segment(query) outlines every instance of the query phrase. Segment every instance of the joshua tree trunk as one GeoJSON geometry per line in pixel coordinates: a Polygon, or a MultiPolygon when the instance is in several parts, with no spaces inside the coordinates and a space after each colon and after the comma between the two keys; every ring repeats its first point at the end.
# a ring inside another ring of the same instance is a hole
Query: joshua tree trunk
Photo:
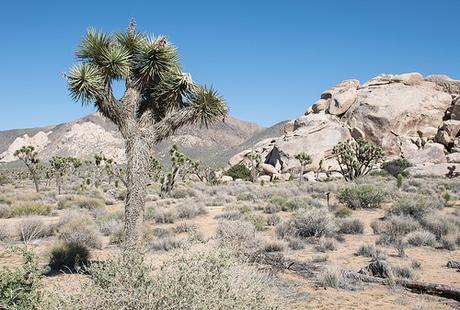
{"type": "Polygon", "coordinates": [[[302,163],[300,167],[299,183],[300,184],[304,183],[303,182],[303,175],[304,167],[302,163]]]}
{"type": "Polygon", "coordinates": [[[129,248],[133,248],[139,245],[142,235],[142,231],[144,216],[145,199],[147,192],[146,188],[148,180],[149,150],[148,145],[144,138],[138,134],[128,137],[126,141],[127,173],[127,190],[125,214],[125,226],[126,246],[129,248]]]}
{"type": "Polygon", "coordinates": [[[31,173],[32,177],[35,187],[37,194],[39,191],[39,183],[37,173],[34,168],[30,167],[32,166],[27,166],[29,169],[31,173]]]}

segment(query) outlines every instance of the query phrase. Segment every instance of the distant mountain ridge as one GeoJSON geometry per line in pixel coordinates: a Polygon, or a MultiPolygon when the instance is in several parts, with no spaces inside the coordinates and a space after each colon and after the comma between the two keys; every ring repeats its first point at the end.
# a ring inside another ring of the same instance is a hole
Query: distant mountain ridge
{"type": "MultiPolygon", "coordinates": [[[[37,147],[40,153],[40,158],[45,161],[49,160],[54,155],[79,157],[85,159],[92,159],[95,154],[102,153],[118,162],[124,162],[124,143],[114,124],[97,113],[94,113],[70,122],[45,127],[0,131],[0,157],[4,163],[15,162],[14,151],[24,145],[33,145],[37,147]]],[[[173,144],[178,144],[181,150],[192,158],[200,160],[207,165],[216,167],[225,165],[230,157],[245,147],[248,140],[258,141],[260,137],[271,136],[276,136],[281,134],[280,128],[276,127],[265,128],[253,122],[244,121],[228,116],[225,121],[214,124],[209,129],[192,126],[184,127],[155,147],[156,156],[161,160],[167,160],[169,147],[173,144]]]]}

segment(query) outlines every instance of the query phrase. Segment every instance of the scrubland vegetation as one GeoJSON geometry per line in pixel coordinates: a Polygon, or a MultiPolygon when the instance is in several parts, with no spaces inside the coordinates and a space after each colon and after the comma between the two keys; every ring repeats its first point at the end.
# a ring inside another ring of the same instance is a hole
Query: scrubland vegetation
{"type": "MultiPolygon", "coordinates": [[[[77,174],[64,176],[60,196],[57,188],[44,186],[39,193],[34,192],[33,181],[26,176],[18,178],[18,170],[2,169],[4,183],[0,188],[0,236],[2,259],[0,308],[83,309],[167,309],[172,307],[182,309],[241,309],[296,308],[302,305],[315,307],[315,298],[333,299],[348,293],[353,300],[369,298],[378,291],[390,300],[401,294],[418,303],[418,294],[368,283],[352,277],[351,273],[381,277],[398,288],[399,279],[409,279],[458,287],[460,283],[459,273],[447,267],[448,261],[458,261],[460,256],[460,210],[457,205],[460,183],[454,179],[421,179],[406,177],[399,188],[394,177],[383,172],[357,178],[352,182],[331,179],[324,182],[273,182],[261,184],[245,181],[214,185],[186,179],[176,184],[169,197],[162,196],[160,183],[152,183],[148,188],[141,252],[124,253],[124,186],[115,187],[109,174],[101,174],[99,184],[86,184],[86,178],[77,174]],[[321,286],[335,292],[327,295],[318,291],[321,286]],[[326,193],[330,193],[329,208],[326,202],[326,193]],[[18,260],[22,254],[25,262],[18,260]]],[[[425,305],[436,308],[455,307],[448,299],[427,295],[423,297],[425,305]]]]}

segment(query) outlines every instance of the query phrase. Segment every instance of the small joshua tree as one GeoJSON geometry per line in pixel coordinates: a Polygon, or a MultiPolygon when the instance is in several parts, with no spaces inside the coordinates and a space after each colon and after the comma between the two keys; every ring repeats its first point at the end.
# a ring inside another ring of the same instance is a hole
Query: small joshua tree
{"type": "Polygon", "coordinates": [[[158,182],[160,178],[162,169],[162,165],[160,161],[153,156],[150,156],[150,163],[149,176],[150,180],[154,182],[158,182]]]}
{"type": "Polygon", "coordinates": [[[303,152],[302,153],[296,154],[295,157],[300,162],[300,166],[299,183],[301,184],[303,181],[303,177],[304,167],[312,163],[312,159],[310,155],[303,152]]]}
{"type": "Polygon", "coordinates": [[[375,165],[382,161],[384,154],[382,147],[368,142],[363,139],[359,139],[355,141],[351,140],[344,141],[338,144],[332,149],[336,157],[340,167],[340,173],[344,176],[345,180],[350,181],[360,176],[368,174],[373,169],[375,165]]]}
{"type": "Polygon", "coordinates": [[[176,181],[180,174],[183,180],[185,179],[186,175],[198,168],[199,163],[191,159],[184,154],[179,151],[177,145],[173,145],[170,150],[171,162],[171,167],[170,171],[166,172],[161,181],[161,193],[164,195],[169,195],[173,189],[176,181]]]}
{"type": "Polygon", "coordinates": [[[149,161],[153,146],[162,141],[181,127],[188,124],[197,124],[207,126],[216,120],[223,119],[227,113],[227,108],[223,99],[211,88],[194,84],[190,75],[182,72],[177,51],[164,36],[155,37],[137,32],[135,22],[131,21],[127,31],[110,35],[90,29],[83,39],[76,55],[81,61],[66,76],[69,90],[73,98],[86,104],[94,104],[100,113],[116,125],[125,141],[127,165],[126,176],[128,185],[125,212],[125,226],[126,244],[128,248],[139,246],[143,230],[143,217],[147,192],[149,161]],[[124,95],[119,100],[114,96],[111,85],[114,80],[124,80],[125,90],[124,95]]]}
{"type": "Polygon", "coordinates": [[[246,155],[247,158],[251,160],[251,176],[252,182],[256,182],[257,180],[258,174],[258,170],[259,170],[261,165],[262,159],[261,155],[255,152],[256,151],[252,151],[246,155]]]}
{"type": "Polygon", "coordinates": [[[71,166],[71,162],[68,157],[54,156],[49,161],[50,165],[53,170],[53,174],[56,180],[56,184],[58,189],[58,193],[60,196],[63,182],[63,179],[66,174],[71,166]]]}
{"type": "Polygon", "coordinates": [[[38,166],[39,162],[38,153],[35,149],[34,146],[28,145],[29,146],[24,146],[14,152],[14,156],[16,157],[24,163],[30,172],[31,175],[35,186],[36,192],[39,192],[39,181],[38,166]]]}

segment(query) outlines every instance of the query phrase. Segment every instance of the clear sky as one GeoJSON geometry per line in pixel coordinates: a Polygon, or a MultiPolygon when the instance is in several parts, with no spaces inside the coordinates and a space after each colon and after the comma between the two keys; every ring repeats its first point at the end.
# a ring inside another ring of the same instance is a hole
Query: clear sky
{"type": "Polygon", "coordinates": [[[93,108],[80,106],[69,98],[62,74],[69,69],[75,59],[73,53],[87,27],[91,26],[108,32],[125,29],[132,15],[137,19],[138,29],[157,34],[165,34],[179,49],[185,71],[192,73],[194,80],[215,86],[228,102],[232,115],[241,119],[255,121],[266,126],[301,115],[319,96],[321,92],[342,80],[354,78],[363,81],[381,73],[397,73],[417,71],[426,74],[443,73],[460,80],[460,53],[459,0],[397,0],[375,1],[368,0],[276,1],[202,1],[198,0],[152,1],[56,1],[16,0],[2,2],[0,13],[0,37],[2,41],[0,52],[0,130],[40,126],[68,121],[92,112],[93,108]]]}

